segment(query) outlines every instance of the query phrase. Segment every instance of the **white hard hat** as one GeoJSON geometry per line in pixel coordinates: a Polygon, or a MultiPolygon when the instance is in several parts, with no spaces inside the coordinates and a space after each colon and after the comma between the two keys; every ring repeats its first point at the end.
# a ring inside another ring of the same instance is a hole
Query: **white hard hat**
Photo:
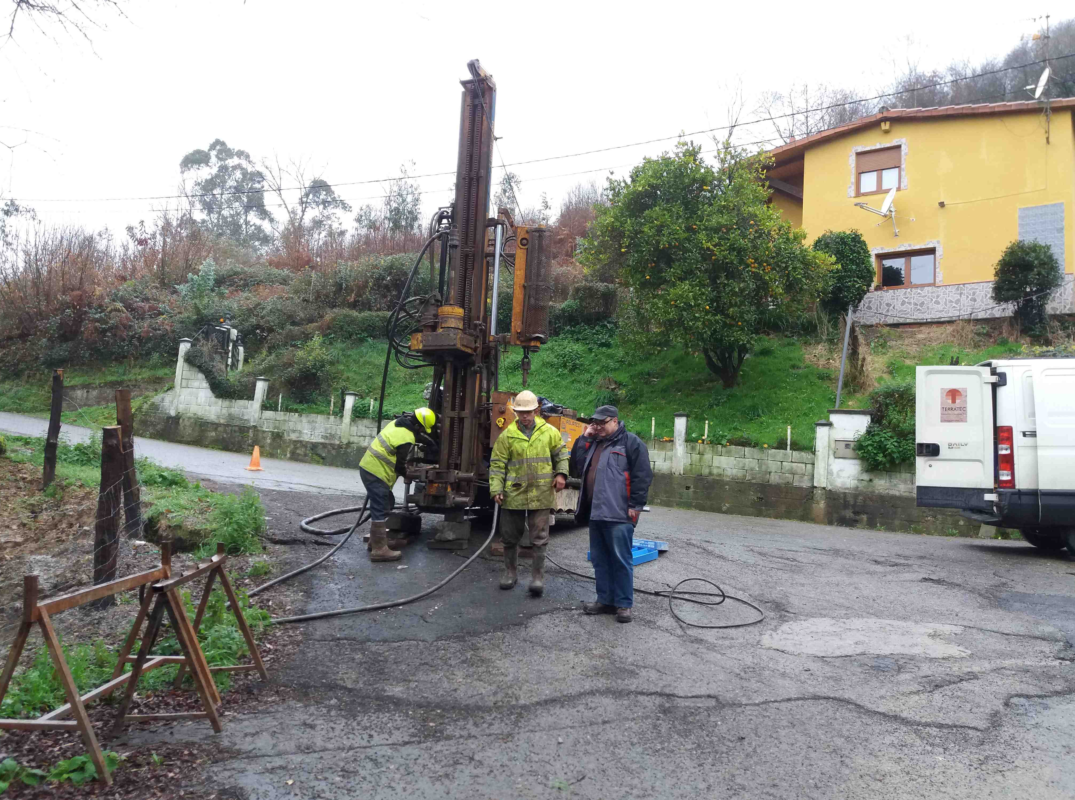
{"type": "Polygon", "coordinates": [[[537,410],[539,405],[538,400],[535,394],[528,390],[524,390],[515,396],[512,406],[515,411],[532,411],[537,410]]]}

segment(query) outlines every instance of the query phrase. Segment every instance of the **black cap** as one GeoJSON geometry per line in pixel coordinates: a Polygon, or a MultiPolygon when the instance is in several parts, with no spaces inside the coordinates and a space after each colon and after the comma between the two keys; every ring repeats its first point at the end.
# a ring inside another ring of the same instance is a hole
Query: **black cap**
{"type": "Polygon", "coordinates": [[[594,421],[603,421],[612,418],[618,418],[618,410],[615,406],[609,405],[602,405],[595,410],[593,417],[594,421]]]}

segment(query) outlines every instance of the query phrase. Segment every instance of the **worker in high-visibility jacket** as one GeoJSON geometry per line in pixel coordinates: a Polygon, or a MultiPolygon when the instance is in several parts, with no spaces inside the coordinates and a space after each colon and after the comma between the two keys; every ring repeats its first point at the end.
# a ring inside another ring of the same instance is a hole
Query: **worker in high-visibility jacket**
{"type": "Polygon", "coordinates": [[[490,463],[489,490],[495,502],[501,506],[500,527],[504,544],[504,571],[499,584],[501,589],[512,589],[517,581],[518,545],[528,526],[533,549],[532,570],[529,591],[534,597],[543,594],[545,553],[549,537],[549,516],[555,504],[555,492],[564,488],[569,465],[569,450],[564,446],[560,432],[536,415],[538,400],[533,392],[523,391],[516,396],[512,404],[516,419],[501,432],[493,447],[490,463]]]}
{"type": "Polygon", "coordinates": [[[424,407],[415,410],[412,414],[404,414],[382,430],[367,449],[359,465],[359,474],[367,493],[371,518],[370,540],[369,544],[370,560],[374,562],[396,561],[401,558],[401,551],[392,548],[403,546],[408,542],[405,538],[388,540],[386,519],[394,504],[393,487],[398,477],[405,477],[407,460],[410,450],[416,442],[416,434],[425,437],[432,432],[436,421],[435,413],[430,409],[424,407]]]}

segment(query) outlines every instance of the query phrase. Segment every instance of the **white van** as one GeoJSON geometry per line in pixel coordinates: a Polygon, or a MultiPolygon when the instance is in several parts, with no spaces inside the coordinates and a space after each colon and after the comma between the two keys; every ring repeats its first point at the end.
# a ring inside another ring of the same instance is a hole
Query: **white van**
{"type": "Polygon", "coordinates": [[[982,523],[1020,530],[1026,540],[1039,548],[1057,550],[1066,547],[1075,555],[1075,358],[1030,358],[988,361],[976,366],[929,366],[916,369],[916,454],[917,506],[961,509],[963,516],[982,523]]]}

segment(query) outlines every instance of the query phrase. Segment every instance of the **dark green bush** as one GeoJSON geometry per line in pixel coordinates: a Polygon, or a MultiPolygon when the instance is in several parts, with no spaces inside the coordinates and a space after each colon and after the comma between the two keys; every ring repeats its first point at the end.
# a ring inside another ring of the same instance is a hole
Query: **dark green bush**
{"type": "Polygon", "coordinates": [[[1031,241],[1013,241],[1004,251],[996,266],[992,297],[998,303],[1015,302],[1015,315],[1025,333],[1034,336],[1044,335],[1047,330],[1048,317],[1046,307],[1052,291],[1061,285],[1063,278],[1063,270],[1049,245],[1031,241]]]}
{"type": "Polygon", "coordinates": [[[599,283],[580,283],[572,287],[570,297],[567,301],[552,309],[550,315],[550,326],[554,334],[566,329],[581,326],[592,326],[612,319],[617,309],[617,289],[613,284],[599,283]]]}
{"type": "Polygon", "coordinates": [[[217,267],[215,277],[217,286],[230,290],[247,291],[257,286],[288,286],[295,280],[295,274],[287,270],[282,270],[262,265],[247,267],[235,265],[217,267]]]}
{"type": "Polygon", "coordinates": [[[915,457],[915,443],[913,437],[901,436],[872,422],[867,429],[858,439],[855,444],[856,452],[869,471],[887,471],[901,464],[913,461],[915,457]]]}
{"type": "Polygon", "coordinates": [[[901,464],[912,462],[915,457],[915,386],[913,382],[888,384],[871,393],[872,420],[866,431],[855,442],[856,452],[869,471],[888,471],[901,464]]]}
{"type": "Polygon", "coordinates": [[[543,361],[550,362],[550,366],[561,372],[569,373],[575,373],[581,370],[585,362],[586,350],[582,345],[572,342],[558,342],[555,348],[551,348],[544,356],[543,361]]]}
{"type": "Polygon", "coordinates": [[[206,378],[214,395],[219,398],[230,399],[252,399],[256,375],[251,369],[238,372],[224,370],[224,354],[210,342],[205,340],[198,340],[186,351],[185,361],[198,369],[206,378]]]}
{"type": "Polygon", "coordinates": [[[827,231],[817,238],[812,245],[813,250],[832,255],[837,265],[829,274],[822,304],[829,313],[846,313],[848,305],[857,306],[875,281],[875,272],[872,255],[862,235],[856,230],[844,231],[827,231]]]}
{"type": "Polygon", "coordinates": [[[386,329],[390,315],[389,311],[370,311],[360,312],[346,309],[333,312],[327,319],[328,323],[328,330],[334,338],[345,340],[384,339],[386,335],[386,329]]]}
{"type": "Polygon", "coordinates": [[[300,403],[309,403],[319,396],[324,398],[340,380],[340,368],[319,335],[296,347],[281,349],[264,355],[258,359],[252,372],[268,376],[276,386],[285,391],[290,400],[300,403]]]}

